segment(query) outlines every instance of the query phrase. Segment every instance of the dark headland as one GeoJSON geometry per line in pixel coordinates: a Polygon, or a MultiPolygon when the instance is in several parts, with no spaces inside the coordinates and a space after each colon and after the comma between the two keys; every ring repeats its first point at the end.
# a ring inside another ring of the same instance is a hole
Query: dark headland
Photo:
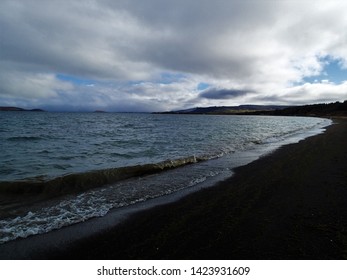
{"type": "Polygon", "coordinates": [[[40,109],[25,109],[18,107],[10,107],[0,106],[0,111],[7,111],[24,112],[44,112],[44,110],[40,109]]]}

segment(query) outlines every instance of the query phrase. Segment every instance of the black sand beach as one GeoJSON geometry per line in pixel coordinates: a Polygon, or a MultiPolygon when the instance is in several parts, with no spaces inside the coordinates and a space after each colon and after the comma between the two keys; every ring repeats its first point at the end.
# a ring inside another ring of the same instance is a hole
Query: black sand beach
{"type": "Polygon", "coordinates": [[[34,259],[347,259],[347,119],[335,119],[333,125],[323,134],[311,137],[298,143],[285,146],[271,154],[245,166],[236,169],[233,177],[212,188],[206,189],[187,196],[176,202],[161,206],[135,214],[120,224],[90,237],[79,240],[68,246],[57,248],[48,248],[45,252],[33,255],[34,259]]]}

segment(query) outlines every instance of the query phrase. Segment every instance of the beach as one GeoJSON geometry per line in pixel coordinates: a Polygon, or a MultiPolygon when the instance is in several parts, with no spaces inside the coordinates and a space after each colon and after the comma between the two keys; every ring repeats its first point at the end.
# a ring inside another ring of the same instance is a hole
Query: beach
{"type": "Polygon", "coordinates": [[[325,259],[347,259],[347,119],[336,118],[333,125],[328,127],[325,133],[308,138],[296,144],[289,144],[247,165],[235,169],[232,177],[211,188],[204,189],[183,197],[177,201],[153,207],[147,210],[137,211],[115,225],[111,223],[87,236],[74,236],[73,242],[53,246],[55,238],[68,233],[63,229],[40,236],[35,236],[35,241],[40,250],[34,251],[35,246],[30,245],[30,238],[14,241],[1,245],[0,249],[6,248],[1,254],[1,258],[60,259],[325,259]],[[26,254],[16,256],[16,251],[25,250],[25,246],[31,247],[26,254]]]}

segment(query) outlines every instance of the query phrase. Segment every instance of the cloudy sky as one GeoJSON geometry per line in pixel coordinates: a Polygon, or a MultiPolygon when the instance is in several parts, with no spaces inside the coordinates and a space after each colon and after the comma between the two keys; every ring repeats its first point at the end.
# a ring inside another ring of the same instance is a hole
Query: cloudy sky
{"type": "Polygon", "coordinates": [[[13,106],[54,110],[162,111],[202,106],[253,104],[268,104],[295,105],[312,103],[342,101],[347,99],[347,1],[326,1],[198,0],[145,0],[0,0],[0,106],[13,106]]]}

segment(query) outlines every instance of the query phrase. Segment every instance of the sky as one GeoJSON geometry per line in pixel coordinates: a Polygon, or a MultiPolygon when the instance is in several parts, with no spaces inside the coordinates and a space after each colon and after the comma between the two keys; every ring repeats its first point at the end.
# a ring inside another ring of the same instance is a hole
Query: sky
{"type": "Polygon", "coordinates": [[[0,0],[0,106],[14,106],[26,108],[39,108],[55,111],[90,111],[99,110],[125,112],[140,112],[163,111],[210,106],[234,106],[243,104],[286,105],[297,105],[343,101],[347,99],[347,1],[300,0],[296,1],[244,0],[177,0],[173,1],[153,0],[0,0]]]}

